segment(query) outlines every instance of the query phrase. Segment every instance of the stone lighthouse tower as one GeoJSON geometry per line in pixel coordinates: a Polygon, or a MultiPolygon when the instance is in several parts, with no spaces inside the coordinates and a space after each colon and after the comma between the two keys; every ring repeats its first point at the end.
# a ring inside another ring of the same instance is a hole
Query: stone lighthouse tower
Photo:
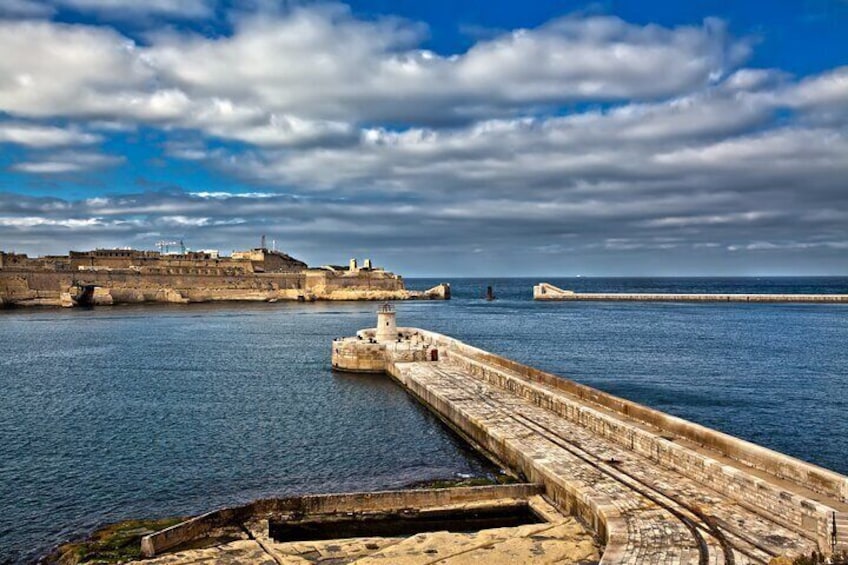
{"type": "Polygon", "coordinates": [[[390,304],[386,303],[381,305],[378,311],[378,315],[376,333],[376,341],[395,341],[397,337],[396,312],[390,304]]]}

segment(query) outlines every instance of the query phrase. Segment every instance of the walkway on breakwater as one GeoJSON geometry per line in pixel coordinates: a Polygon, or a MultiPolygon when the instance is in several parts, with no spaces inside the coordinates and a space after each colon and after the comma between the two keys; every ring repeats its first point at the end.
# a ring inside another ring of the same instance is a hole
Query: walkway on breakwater
{"type": "Polygon", "coordinates": [[[543,282],[533,287],[533,300],[564,301],[635,301],[658,302],[736,302],[759,303],[848,303],[848,294],[748,294],[714,293],[701,294],[683,293],[578,293],[568,290],[562,289],[548,283],[543,282]]]}
{"type": "Polygon", "coordinates": [[[333,366],[338,370],[386,372],[477,448],[508,469],[545,488],[544,496],[562,511],[577,516],[595,530],[605,545],[602,563],[665,564],[681,563],[716,564],[767,563],[776,556],[794,556],[848,547],[848,477],[515,362],[438,334],[415,328],[397,328],[390,307],[380,311],[377,328],[359,331],[357,336],[333,341],[333,366]]]}

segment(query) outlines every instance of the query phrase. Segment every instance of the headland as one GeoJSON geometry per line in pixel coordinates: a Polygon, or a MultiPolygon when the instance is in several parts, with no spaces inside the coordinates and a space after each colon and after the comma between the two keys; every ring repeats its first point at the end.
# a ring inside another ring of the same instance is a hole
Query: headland
{"type": "Polygon", "coordinates": [[[345,266],[329,265],[314,267],[277,250],[260,247],[223,256],[213,251],[182,251],[175,253],[126,249],[100,249],[89,251],[72,251],[67,255],[30,258],[24,254],[0,252],[0,306],[61,306],[129,304],[150,302],[177,303],[224,301],[278,301],[450,299],[450,287],[445,283],[424,291],[407,290],[401,276],[372,265],[367,258],[361,267],[354,258],[345,266]]]}

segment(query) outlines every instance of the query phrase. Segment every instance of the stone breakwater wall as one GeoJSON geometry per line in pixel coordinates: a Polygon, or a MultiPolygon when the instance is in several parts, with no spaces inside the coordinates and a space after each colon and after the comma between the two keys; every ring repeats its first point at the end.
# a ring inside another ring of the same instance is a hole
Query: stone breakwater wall
{"type": "Polygon", "coordinates": [[[713,293],[694,294],[688,293],[578,293],[556,287],[547,283],[541,283],[533,287],[533,300],[548,301],[632,301],[655,302],[734,302],[757,303],[844,303],[848,304],[848,294],[747,294],[713,293]]]}
{"type": "Polygon", "coordinates": [[[281,519],[291,518],[347,516],[379,512],[403,512],[412,513],[431,508],[486,502],[502,499],[526,500],[533,496],[541,494],[543,486],[531,484],[505,485],[440,489],[416,489],[408,490],[309,495],[259,500],[245,505],[221,509],[203,514],[142,538],[141,547],[144,556],[152,557],[182,544],[204,538],[217,529],[254,520],[281,519]]]}
{"type": "Polygon", "coordinates": [[[578,516],[597,531],[608,544],[603,563],[688,562],[697,553],[686,549],[685,536],[660,533],[668,520],[680,515],[684,533],[691,523],[713,534],[700,536],[698,561],[725,556],[716,562],[768,562],[770,556],[801,553],[813,549],[829,553],[834,545],[848,548],[848,477],[711,429],[608,394],[470,346],[446,336],[414,328],[399,328],[397,342],[374,343],[374,330],[360,331],[357,337],[334,341],[333,365],[336,369],[384,370],[458,432],[499,463],[546,487],[546,494],[562,509],[578,516]],[[678,556],[668,562],[646,557],[647,547],[678,556]],[[657,518],[655,504],[667,510],[665,517],[657,518]],[[368,362],[358,364],[357,349],[368,362]],[[511,427],[503,427],[503,420],[512,418],[511,427]],[[561,448],[561,460],[554,452],[561,448]]]}
{"type": "Polygon", "coordinates": [[[201,302],[220,300],[244,300],[295,299],[304,293],[304,276],[295,273],[237,275],[228,276],[195,274],[142,274],[130,271],[49,272],[0,270],[0,293],[10,304],[25,305],[71,306],[90,287],[89,303],[103,305],[119,303],[166,302],[177,303],[201,302]]]}
{"type": "Polygon", "coordinates": [[[357,300],[450,299],[449,285],[439,285],[427,291],[411,291],[404,288],[403,280],[398,277],[373,275],[351,276],[335,276],[331,273],[314,274],[305,272],[237,274],[209,274],[195,273],[157,274],[141,273],[128,269],[93,271],[50,271],[3,269],[0,273],[0,306],[73,306],[83,302],[96,305],[154,302],[179,303],[221,301],[357,300]]]}

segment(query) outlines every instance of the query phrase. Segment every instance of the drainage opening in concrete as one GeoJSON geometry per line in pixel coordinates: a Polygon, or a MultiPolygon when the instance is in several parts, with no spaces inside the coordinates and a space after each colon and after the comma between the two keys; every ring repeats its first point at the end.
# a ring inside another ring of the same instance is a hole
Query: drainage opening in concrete
{"type": "Polygon", "coordinates": [[[435,531],[472,532],[490,528],[511,527],[542,522],[525,503],[520,505],[483,508],[438,510],[414,512],[393,512],[369,514],[315,516],[296,520],[269,520],[269,536],[277,542],[307,541],[365,537],[400,537],[435,531]]]}

